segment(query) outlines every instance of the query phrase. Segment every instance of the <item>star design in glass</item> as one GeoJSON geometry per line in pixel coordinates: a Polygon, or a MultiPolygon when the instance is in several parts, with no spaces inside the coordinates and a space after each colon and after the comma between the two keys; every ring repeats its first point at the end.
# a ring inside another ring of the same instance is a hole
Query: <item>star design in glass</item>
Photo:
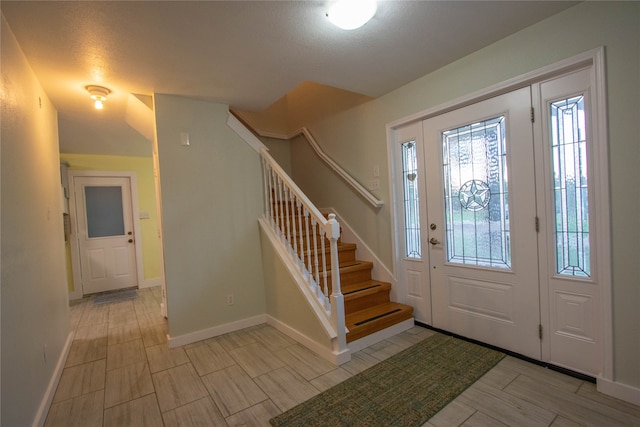
{"type": "Polygon", "coordinates": [[[463,184],[459,192],[459,198],[462,208],[472,211],[480,211],[488,206],[491,195],[488,184],[479,180],[470,180],[463,184]]]}

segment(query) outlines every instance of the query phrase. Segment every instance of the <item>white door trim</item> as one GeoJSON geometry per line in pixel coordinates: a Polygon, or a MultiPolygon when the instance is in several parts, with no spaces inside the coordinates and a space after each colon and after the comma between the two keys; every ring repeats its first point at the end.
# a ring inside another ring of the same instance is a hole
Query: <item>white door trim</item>
{"type": "Polygon", "coordinates": [[[72,273],[74,287],[74,291],[69,293],[70,300],[83,298],[82,284],[82,280],[80,264],[80,251],[77,232],[78,228],[78,215],[76,205],[76,177],[86,177],[99,178],[120,177],[129,178],[131,186],[130,192],[131,196],[131,204],[133,219],[133,233],[135,241],[141,243],[135,245],[136,257],[136,273],[138,286],[144,283],[144,269],[142,255],[142,241],[140,229],[136,172],[69,170],[69,185],[70,189],[69,210],[71,226],[70,242],[72,273]]]}
{"type": "MultiPolygon", "coordinates": [[[[399,119],[387,124],[387,146],[390,182],[394,182],[397,175],[395,158],[396,152],[395,130],[403,126],[448,112],[526,86],[585,67],[592,67],[593,71],[595,92],[595,104],[598,111],[594,111],[594,119],[593,124],[599,143],[595,149],[598,158],[594,162],[594,173],[597,177],[597,194],[595,202],[602,201],[608,206],[610,200],[609,187],[608,145],[608,135],[606,99],[605,58],[604,47],[600,47],[491,86],[406,117],[399,119]]],[[[602,255],[598,259],[602,291],[601,300],[603,360],[602,374],[599,378],[610,382],[614,381],[613,356],[613,333],[611,251],[610,211],[606,209],[599,213],[596,220],[599,228],[598,253],[602,255]]],[[[397,218],[395,209],[390,209],[391,216],[392,238],[393,264],[393,272],[398,278],[398,268],[401,261],[397,236],[398,225],[402,219],[397,218]]],[[[394,185],[390,185],[392,206],[399,206],[400,197],[394,185]]]]}

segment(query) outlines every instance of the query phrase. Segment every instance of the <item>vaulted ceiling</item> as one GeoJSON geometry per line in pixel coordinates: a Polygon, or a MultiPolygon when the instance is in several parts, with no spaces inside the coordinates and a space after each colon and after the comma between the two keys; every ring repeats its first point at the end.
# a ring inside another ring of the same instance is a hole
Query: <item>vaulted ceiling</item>
{"type": "Polygon", "coordinates": [[[358,30],[348,31],[337,29],[324,17],[328,1],[4,1],[0,3],[2,13],[59,115],[60,150],[64,152],[148,156],[151,152],[144,111],[154,93],[170,94],[218,102],[246,111],[261,111],[303,82],[311,81],[373,97],[380,96],[521,29],[572,6],[575,2],[551,1],[378,1],[378,12],[370,22],[358,30]],[[107,86],[112,92],[102,111],[93,109],[85,87],[91,84],[107,86]]]}

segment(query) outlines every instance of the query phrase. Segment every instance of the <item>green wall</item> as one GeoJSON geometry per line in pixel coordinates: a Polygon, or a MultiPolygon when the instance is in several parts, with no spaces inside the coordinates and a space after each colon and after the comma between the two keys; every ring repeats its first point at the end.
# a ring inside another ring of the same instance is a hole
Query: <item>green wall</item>
{"type": "Polygon", "coordinates": [[[602,46],[606,49],[609,128],[612,251],[613,267],[614,359],[615,381],[640,388],[640,312],[637,308],[640,297],[640,263],[638,215],[640,211],[640,145],[638,139],[640,125],[640,2],[584,2],[476,52],[368,103],[334,114],[313,118],[306,125],[327,153],[361,182],[373,180],[373,166],[380,166],[381,189],[373,193],[387,203],[377,211],[357,197],[317,160],[306,144],[292,143],[291,163],[294,180],[319,206],[336,208],[388,267],[392,265],[391,235],[386,124],[400,119],[589,50],[602,46]]]}
{"type": "MultiPolygon", "coordinates": [[[[149,213],[149,219],[139,219],[142,238],[142,254],[145,280],[161,278],[160,251],[160,243],[158,235],[157,209],[152,157],[135,157],[79,154],[61,153],[60,160],[69,164],[69,170],[118,171],[136,172],[139,211],[149,213]]],[[[73,290],[73,279],[69,276],[69,291],[73,290]]]]}
{"type": "Polygon", "coordinates": [[[265,314],[265,300],[258,220],[263,210],[262,168],[259,155],[227,126],[228,106],[167,95],[155,94],[155,105],[160,183],[161,187],[162,225],[170,335],[174,338],[265,314]],[[181,132],[189,132],[190,146],[180,145],[181,132]],[[234,294],[234,305],[228,305],[226,297],[234,294]]]}

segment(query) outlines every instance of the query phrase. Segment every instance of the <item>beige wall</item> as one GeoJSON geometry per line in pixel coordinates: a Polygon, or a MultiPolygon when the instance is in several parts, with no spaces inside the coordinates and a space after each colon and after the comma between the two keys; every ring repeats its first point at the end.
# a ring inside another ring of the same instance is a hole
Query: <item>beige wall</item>
{"type": "Polygon", "coordinates": [[[266,300],[266,313],[286,325],[320,345],[325,347],[328,352],[333,351],[331,340],[324,331],[322,326],[310,307],[309,302],[303,294],[273,247],[266,233],[262,230],[261,234],[266,300]]]}
{"type": "Polygon", "coordinates": [[[244,142],[226,125],[228,110],[227,106],[173,96],[157,94],[155,100],[159,169],[161,189],[162,223],[170,335],[173,338],[263,314],[265,310],[265,303],[258,219],[262,212],[263,203],[262,171],[259,155],[244,142]],[[189,132],[191,146],[180,145],[180,132],[189,132]],[[228,294],[234,294],[235,305],[227,305],[228,294]]]}
{"type": "Polygon", "coordinates": [[[348,110],[318,118],[309,127],[326,152],[361,182],[372,179],[373,165],[379,165],[382,179],[380,192],[373,192],[387,203],[380,211],[373,210],[357,197],[347,197],[348,192],[323,165],[319,165],[306,146],[292,143],[292,166],[294,179],[318,206],[333,206],[389,267],[392,263],[386,124],[588,50],[602,46],[606,47],[609,127],[612,224],[615,381],[640,388],[640,311],[637,307],[640,296],[640,263],[638,215],[640,211],[640,167],[640,144],[638,140],[640,123],[640,2],[585,2],[476,52],[373,101],[348,110]]]}
{"type": "Polygon", "coordinates": [[[1,130],[1,292],[1,426],[28,426],[35,422],[40,404],[54,375],[56,366],[70,337],[70,324],[66,277],[57,127],[57,113],[34,74],[3,17],[1,27],[1,84],[0,88],[2,125],[1,130]]]}

